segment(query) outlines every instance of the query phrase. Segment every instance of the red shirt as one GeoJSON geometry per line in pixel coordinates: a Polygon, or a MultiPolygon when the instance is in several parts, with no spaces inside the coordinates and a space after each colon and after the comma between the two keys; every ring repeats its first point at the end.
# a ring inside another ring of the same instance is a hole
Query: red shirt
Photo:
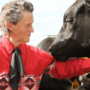
{"type": "MultiPolygon", "coordinates": [[[[60,79],[63,78],[71,78],[71,77],[80,75],[86,73],[90,71],[90,59],[83,59],[81,58],[77,60],[78,59],[71,59],[65,62],[56,62],[51,65],[50,64],[54,58],[49,54],[44,51],[33,46],[28,45],[24,43],[18,46],[18,47],[21,51],[21,55],[24,67],[25,74],[23,76],[18,84],[19,85],[18,90],[38,90],[40,81],[41,81],[41,78],[45,68],[47,67],[49,69],[48,72],[46,70],[45,73],[47,73],[52,76],[53,77],[60,79]]],[[[9,77],[8,77],[9,75],[11,59],[12,55],[12,51],[14,50],[15,46],[7,39],[5,35],[3,35],[3,36],[0,40],[0,89],[8,90],[12,90],[10,86],[9,85],[9,77]]]]}

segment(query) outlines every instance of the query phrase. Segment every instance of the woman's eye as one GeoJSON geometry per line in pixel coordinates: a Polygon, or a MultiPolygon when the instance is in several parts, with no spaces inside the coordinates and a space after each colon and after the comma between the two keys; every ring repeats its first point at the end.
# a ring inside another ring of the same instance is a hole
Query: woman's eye
{"type": "Polygon", "coordinates": [[[29,26],[28,24],[27,27],[29,26]]]}
{"type": "Polygon", "coordinates": [[[26,27],[29,27],[31,25],[26,25],[26,27]]]}

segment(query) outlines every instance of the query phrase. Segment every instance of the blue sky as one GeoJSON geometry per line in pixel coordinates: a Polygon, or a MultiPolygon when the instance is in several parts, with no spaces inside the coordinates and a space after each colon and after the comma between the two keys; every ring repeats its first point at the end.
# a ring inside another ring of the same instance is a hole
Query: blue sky
{"type": "MultiPolygon", "coordinates": [[[[34,19],[33,27],[34,29],[34,33],[31,34],[30,41],[28,44],[36,46],[40,41],[46,37],[48,36],[46,35],[57,35],[63,23],[63,16],[65,12],[76,0],[27,0],[30,1],[34,6],[34,13],[33,11],[34,19]]],[[[12,1],[10,0],[0,0],[0,8],[7,2],[12,1]]],[[[1,31],[0,33],[1,35],[1,31]]]]}

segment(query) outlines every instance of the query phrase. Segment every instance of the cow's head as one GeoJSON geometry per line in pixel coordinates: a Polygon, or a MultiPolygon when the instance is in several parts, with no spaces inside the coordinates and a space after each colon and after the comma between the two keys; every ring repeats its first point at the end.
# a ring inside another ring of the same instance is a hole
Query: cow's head
{"type": "Polygon", "coordinates": [[[50,50],[52,55],[57,59],[55,60],[59,60],[64,61],[68,59],[70,57],[90,57],[90,0],[76,0],[76,2],[70,7],[68,9],[65,13],[64,15],[62,28],[61,29],[53,44],[52,45],[50,50]]]}

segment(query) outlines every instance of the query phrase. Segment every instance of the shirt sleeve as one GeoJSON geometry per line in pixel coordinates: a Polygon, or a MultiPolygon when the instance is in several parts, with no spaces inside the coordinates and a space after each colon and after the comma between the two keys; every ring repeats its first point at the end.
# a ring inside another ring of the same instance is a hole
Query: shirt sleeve
{"type": "Polygon", "coordinates": [[[88,72],[90,72],[90,58],[86,59],[81,58],[77,59],[75,58],[73,58],[66,61],[67,62],[56,61],[52,64],[47,67],[44,71],[44,73],[46,73],[50,75],[50,76],[58,79],[69,78],[70,78],[84,74],[88,72]]]}

